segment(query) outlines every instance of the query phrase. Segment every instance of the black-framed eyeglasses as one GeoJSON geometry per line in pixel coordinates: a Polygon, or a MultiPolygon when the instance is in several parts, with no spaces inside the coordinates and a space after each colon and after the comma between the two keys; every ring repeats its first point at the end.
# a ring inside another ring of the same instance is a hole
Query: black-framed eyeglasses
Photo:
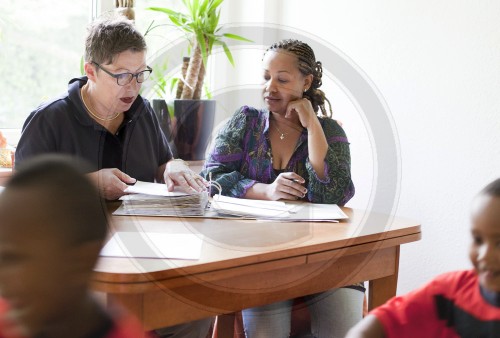
{"type": "Polygon", "coordinates": [[[148,79],[152,71],[152,67],[146,66],[146,70],[133,74],[134,73],[126,73],[114,74],[110,72],[104,68],[99,64],[93,61],[92,62],[92,63],[109,75],[117,80],[117,84],[121,86],[124,86],[130,83],[133,79],[135,76],[137,83],[141,83],[148,79]]]}

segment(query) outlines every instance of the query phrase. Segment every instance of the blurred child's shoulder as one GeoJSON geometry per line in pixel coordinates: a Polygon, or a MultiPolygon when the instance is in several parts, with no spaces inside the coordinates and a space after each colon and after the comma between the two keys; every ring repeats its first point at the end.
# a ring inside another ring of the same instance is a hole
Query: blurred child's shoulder
{"type": "Polygon", "coordinates": [[[456,271],[452,271],[440,274],[433,279],[433,281],[447,285],[454,284],[462,284],[472,282],[477,282],[477,275],[474,270],[458,270],[456,271]]]}
{"type": "Polygon", "coordinates": [[[113,323],[113,328],[105,338],[154,338],[154,336],[144,331],[142,326],[138,319],[129,313],[125,310],[120,308],[113,308],[113,311],[111,312],[113,323]]]}
{"type": "Polygon", "coordinates": [[[456,271],[452,271],[440,274],[431,279],[429,282],[424,285],[424,288],[430,288],[438,292],[445,294],[449,296],[457,292],[462,292],[459,290],[469,289],[478,283],[478,279],[476,273],[472,270],[458,270],[456,271]]]}
{"type": "Polygon", "coordinates": [[[8,319],[7,313],[9,309],[8,303],[4,300],[5,299],[0,298],[0,338],[6,338],[6,332],[13,332],[17,331],[16,326],[12,321],[8,319]]]}

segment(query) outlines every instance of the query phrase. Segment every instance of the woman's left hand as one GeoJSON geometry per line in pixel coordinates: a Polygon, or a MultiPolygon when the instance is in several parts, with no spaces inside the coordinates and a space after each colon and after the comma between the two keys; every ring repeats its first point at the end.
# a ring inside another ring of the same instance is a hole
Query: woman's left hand
{"type": "Polygon", "coordinates": [[[208,182],[189,168],[189,167],[184,161],[180,160],[170,160],[167,164],[164,174],[164,180],[167,186],[169,191],[174,191],[174,186],[178,186],[181,190],[187,193],[200,192],[205,191],[207,186],[208,186],[208,182]]]}
{"type": "Polygon", "coordinates": [[[302,126],[307,129],[314,123],[318,123],[317,117],[309,100],[304,98],[303,98],[288,102],[285,118],[291,118],[292,114],[296,113],[299,119],[302,126]]]}

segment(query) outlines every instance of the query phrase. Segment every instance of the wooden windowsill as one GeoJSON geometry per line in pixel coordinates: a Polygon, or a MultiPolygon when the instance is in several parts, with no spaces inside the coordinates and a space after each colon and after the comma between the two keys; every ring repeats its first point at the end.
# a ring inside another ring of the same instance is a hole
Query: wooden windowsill
{"type": "Polygon", "coordinates": [[[9,176],[12,174],[12,168],[8,168],[0,167],[0,177],[9,176]]]}
{"type": "Polygon", "coordinates": [[[12,168],[6,168],[0,167],[0,186],[4,185],[7,180],[12,174],[12,168]]]}

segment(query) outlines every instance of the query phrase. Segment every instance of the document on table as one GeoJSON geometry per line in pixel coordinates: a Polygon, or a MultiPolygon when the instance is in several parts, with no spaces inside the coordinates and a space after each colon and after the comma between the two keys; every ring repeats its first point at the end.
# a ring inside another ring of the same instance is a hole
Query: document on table
{"type": "Polygon", "coordinates": [[[293,202],[273,201],[242,199],[218,195],[214,195],[211,205],[211,210],[221,214],[241,216],[247,218],[281,220],[287,222],[313,221],[320,222],[337,222],[341,219],[346,219],[349,217],[335,204],[317,204],[306,202],[293,202]]]}
{"type": "Polygon", "coordinates": [[[252,217],[261,218],[285,218],[289,217],[289,209],[284,202],[276,201],[255,200],[247,199],[234,198],[217,194],[212,197],[211,208],[215,211],[220,214],[252,217]]]}
{"type": "Polygon", "coordinates": [[[327,222],[337,222],[342,219],[348,219],[348,217],[337,204],[319,204],[300,202],[286,202],[288,208],[289,206],[290,214],[288,221],[304,221],[327,222]]]}
{"type": "Polygon", "coordinates": [[[267,219],[294,222],[306,221],[329,222],[337,222],[341,219],[348,219],[347,215],[335,204],[317,204],[301,201],[272,201],[235,198],[217,194],[213,196],[210,209],[206,209],[208,198],[207,193],[188,194],[181,192],[169,192],[165,184],[142,182],[138,181],[135,185],[128,187],[125,191],[131,194],[121,197],[122,205],[112,214],[117,215],[173,216],[178,217],[205,217],[226,218],[267,219]]]}
{"type": "Polygon", "coordinates": [[[177,191],[172,192],[168,191],[167,185],[162,183],[155,183],[139,181],[135,181],[137,182],[133,185],[129,186],[123,191],[130,194],[143,194],[157,196],[173,197],[178,196],[185,196],[189,194],[183,192],[177,191]]]}
{"type": "Polygon", "coordinates": [[[189,234],[177,234],[153,232],[116,232],[106,244],[101,251],[100,256],[105,257],[151,258],[170,259],[179,259],[198,260],[201,255],[201,249],[203,241],[201,235],[189,234]]]}

